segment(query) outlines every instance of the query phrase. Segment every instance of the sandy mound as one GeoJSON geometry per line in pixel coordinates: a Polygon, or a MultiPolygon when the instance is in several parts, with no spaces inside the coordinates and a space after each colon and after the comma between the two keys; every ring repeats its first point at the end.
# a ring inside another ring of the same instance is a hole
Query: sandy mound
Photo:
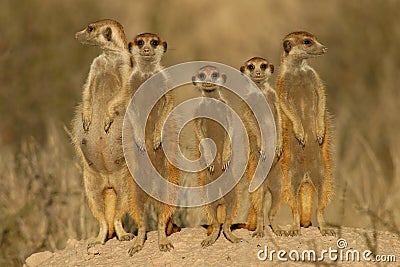
{"type": "MultiPolygon", "coordinates": [[[[205,228],[185,228],[169,237],[175,248],[170,252],[159,252],[156,231],[149,232],[143,250],[131,258],[127,252],[134,241],[119,242],[116,238],[110,240],[104,245],[98,245],[88,251],[86,249],[87,241],[68,240],[66,248],[52,253],[47,251],[34,254],[26,259],[26,266],[30,267],[35,266],[128,266],[132,265],[139,266],[240,266],[275,265],[279,263],[284,266],[312,266],[320,262],[321,254],[326,250],[324,254],[324,263],[352,266],[363,266],[377,262],[367,262],[363,257],[373,260],[373,255],[382,255],[381,259],[388,261],[390,255],[394,255],[396,260],[400,260],[400,238],[395,234],[388,232],[375,232],[367,230],[348,228],[342,228],[335,237],[322,237],[316,227],[302,229],[302,235],[297,237],[277,237],[268,229],[266,238],[252,238],[250,232],[244,229],[235,230],[234,233],[244,239],[241,243],[234,244],[227,241],[224,237],[220,237],[215,244],[207,248],[203,248],[199,245],[206,234],[205,228]],[[263,252],[258,252],[267,248],[269,256],[263,261],[259,259],[267,255],[263,252]],[[359,252],[360,262],[354,260],[359,252]],[[300,260],[296,262],[290,259],[295,259],[298,254],[300,260]],[[368,250],[375,251],[376,254],[369,255],[368,250]],[[289,260],[287,262],[281,261],[278,257],[289,260]],[[315,262],[311,250],[315,251],[315,262]],[[306,262],[300,262],[303,257],[306,262]],[[276,250],[273,254],[271,259],[272,250],[276,250]],[[338,243],[339,238],[344,239],[338,243]],[[285,251],[278,253],[279,249],[285,251]]],[[[395,267],[396,263],[383,263],[384,267],[388,264],[395,267]]]]}

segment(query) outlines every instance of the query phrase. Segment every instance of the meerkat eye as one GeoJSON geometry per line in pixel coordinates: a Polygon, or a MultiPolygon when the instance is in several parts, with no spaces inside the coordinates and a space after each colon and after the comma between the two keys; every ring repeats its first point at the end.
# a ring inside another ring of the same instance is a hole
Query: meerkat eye
{"type": "Polygon", "coordinates": [[[198,76],[201,80],[205,80],[206,76],[204,73],[200,73],[198,76]]]}
{"type": "Polygon", "coordinates": [[[311,45],[312,43],[313,42],[309,39],[306,39],[302,42],[306,45],[311,45]]]}
{"type": "Polygon", "coordinates": [[[253,64],[249,64],[251,65],[248,65],[248,69],[250,70],[254,70],[254,68],[255,68],[253,64]]]}
{"type": "Polygon", "coordinates": [[[142,40],[138,40],[137,43],[138,46],[140,47],[144,45],[144,41],[142,40]]]}
{"type": "Polygon", "coordinates": [[[87,30],[88,32],[92,32],[94,29],[94,27],[92,26],[88,26],[87,30]]]}
{"type": "Polygon", "coordinates": [[[155,47],[159,45],[159,44],[158,40],[152,40],[151,43],[151,45],[155,47]]]}
{"type": "Polygon", "coordinates": [[[267,64],[264,63],[260,65],[260,68],[264,70],[267,68],[267,64]]]}
{"type": "Polygon", "coordinates": [[[219,73],[217,72],[213,72],[211,76],[213,76],[211,77],[215,79],[219,77],[219,73]]]}

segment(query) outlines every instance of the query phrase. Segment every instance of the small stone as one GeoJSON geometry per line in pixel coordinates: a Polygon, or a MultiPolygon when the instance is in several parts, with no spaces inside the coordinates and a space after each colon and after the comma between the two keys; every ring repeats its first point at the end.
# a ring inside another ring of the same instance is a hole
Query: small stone
{"type": "Polygon", "coordinates": [[[53,253],[49,251],[44,251],[46,252],[41,252],[33,254],[29,257],[27,258],[25,262],[27,267],[33,267],[38,266],[45,261],[49,259],[53,256],[53,253]]]}

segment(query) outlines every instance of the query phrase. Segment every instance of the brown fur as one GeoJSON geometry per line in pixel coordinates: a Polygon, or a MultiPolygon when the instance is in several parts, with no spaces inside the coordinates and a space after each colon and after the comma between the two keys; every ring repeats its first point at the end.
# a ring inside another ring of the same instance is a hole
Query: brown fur
{"type": "MultiPolygon", "coordinates": [[[[196,136],[198,141],[202,140],[206,138],[211,138],[215,143],[217,147],[217,153],[216,157],[209,166],[208,170],[204,170],[199,173],[199,186],[202,186],[218,178],[225,170],[230,172],[229,167],[231,149],[231,145],[226,131],[216,122],[212,120],[204,118],[200,118],[195,121],[195,128],[196,136]]],[[[207,238],[202,241],[202,247],[206,247],[212,245],[217,239],[220,233],[222,223],[222,230],[228,240],[232,242],[239,242],[241,239],[234,235],[231,230],[233,219],[237,215],[239,194],[237,185],[230,192],[220,199],[209,204],[205,205],[206,214],[210,221],[210,225],[207,230],[207,238]]],[[[200,91],[205,98],[201,105],[207,105],[207,98],[213,98],[221,101],[227,103],[220,91],[220,86],[212,83],[224,84],[226,79],[225,75],[220,73],[218,69],[212,66],[204,66],[192,78],[193,83],[200,91]],[[214,77],[212,75],[216,73],[219,74],[214,77]]],[[[207,153],[207,148],[204,152],[206,160],[211,163],[210,157],[207,153]]],[[[228,125],[231,125],[229,116],[227,116],[228,125]]],[[[197,156],[200,157],[200,150],[197,156]]]]}
{"type": "MultiPolygon", "coordinates": [[[[145,136],[144,144],[139,144],[142,148],[146,150],[152,162],[158,171],[171,182],[177,184],[179,183],[179,170],[168,161],[160,147],[162,126],[168,114],[170,114],[174,104],[174,99],[173,94],[167,92],[155,106],[150,114],[146,124],[146,133],[152,133],[145,136]]],[[[160,63],[162,56],[166,52],[167,44],[158,35],[150,33],[144,33],[136,36],[133,41],[128,44],[128,47],[134,60],[135,64],[130,80],[131,90],[131,94],[134,94],[143,82],[163,69],[160,63]]],[[[175,207],[156,201],[155,204],[159,212],[158,221],[159,248],[163,251],[168,251],[172,249],[173,245],[167,238],[166,234],[171,234],[174,230],[171,220],[175,207]]],[[[131,209],[132,216],[138,221],[144,221],[144,208],[149,196],[141,194],[134,197],[133,203],[131,209]]],[[[146,230],[144,225],[137,237],[135,243],[129,250],[129,254],[132,255],[142,249],[145,239],[146,230]]],[[[123,95],[119,101],[123,101],[123,95]]],[[[138,143],[143,141],[134,140],[138,143]]],[[[132,146],[137,147],[134,143],[132,146]]]]}
{"type": "MultiPolygon", "coordinates": [[[[122,148],[121,132],[123,116],[117,116],[115,120],[115,129],[107,134],[103,129],[106,118],[106,111],[103,107],[119,92],[125,89],[131,68],[130,59],[122,26],[117,22],[110,20],[103,20],[91,24],[83,30],[77,33],[76,38],[82,43],[102,47],[103,53],[94,60],[91,66],[88,78],[83,91],[83,103],[77,107],[73,122],[72,141],[83,166],[83,175],[84,185],[89,207],[94,217],[98,220],[100,227],[98,237],[88,244],[88,248],[99,243],[104,244],[107,238],[111,238],[115,230],[117,237],[121,240],[130,240],[133,236],[124,231],[121,221],[123,216],[127,213],[130,200],[133,190],[133,180],[125,164],[122,148]]],[[[122,112],[126,106],[118,106],[122,112]]]]}
{"type": "MultiPolygon", "coordinates": [[[[277,144],[275,157],[269,173],[263,184],[255,191],[250,194],[251,206],[249,212],[249,216],[247,228],[252,231],[254,231],[253,236],[260,237],[264,237],[264,208],[266,204],[264,199],[267,191],[271,192],[272,201],[275,205],[280,198],[280,181],[281,177],[279,169],[279,158],[282,152],[281,112],[279,108],[277,96],[274,89],[270,87],[268,80],[274,70],[274,66],[265,59],[259,57],[255,57],[245,62],[240,68],[241,72],[245,74],[256,83],[260,90],[259,95],[250,97],[265,97],[273,114],[277,135],[277,144]]],[[[254,115],[247,105],[243,104],[242,109],[244,112],[244,122],[248,133],[250,144],[250,156],[247,167],[246,172],[247,179],[249,183],[253,177],[258,163],[260,159],[260,151],[262,150],[260,141],[261,137],[259,129],[254,115]]]]}
{"type": "MultiPolygon", "coordinates": [[[[273,229],[277,234],[296,235],[300,234],[300,225],[308,226],[311,222],[313,193],[316,189],[318,194],[317,218],[322,235],[333,235],[334,231],[327,227],[323,216],[323,212],[333,193],[333,179],[331,173],[330,142],[330,117],[326,110],[324,86],[316,71],[307,64],[306,59],[320,55],[326,52],[326,48],[316,40],[312,34],[304,32],[295,32],[286,36],[283,41],[283,54],[276,88],[282,113],[283,139],[283,153],[281,162],[282,174],[282,202],[288,203],[292,211],[293,217],[293,225],[288,229],[283,229],[277,226],[273,229]]],[[[272,212],[276,213],[279,207],[272,212]]]]}

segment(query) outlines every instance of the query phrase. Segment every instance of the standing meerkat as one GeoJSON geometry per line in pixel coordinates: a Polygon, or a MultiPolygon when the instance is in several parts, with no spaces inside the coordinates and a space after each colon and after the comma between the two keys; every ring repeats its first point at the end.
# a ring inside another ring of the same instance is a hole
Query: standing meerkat
{"type": "MultiPolygon", "coordinates": [[[[325,222],[323,212],[333,193],[333,181],[331,167],[330,142],[331,131],[329,114],[326,109],[326,97],[323,83],[315,70],[307,64],[307,59],[326,53],[327,48],[317,41],[316,37],[307,32],[294,32],[287,35],[283,41],[283,50],[279,75],[276,88],[282,113],[283,141],[283,151],[281,163],[282,171],[282,200],[288,203],[291,208],[293,216],[293,224],[288,230],[277,229],[276,234],[298,235],[300,231],[300,225],[307,226],[311,224],[312,207],[314,190],[316,190],[318,198],[317,211],[317,219],[322,235],[334,235],[335,233],[332,229],[328,228],[325,222]]],[[[270,207],[273,219],[279,206],[270,207]]]]}
{"type": "MultiPolygon", "coordinates": [[[[179,180],[179,171],[166,158],[161,148],[160,150],[162,128],[164,123],[174,106],[174,100],[171,93],[167,93],[161,97],[160,101],[155,105],[146,122],[146,137],[140,138],[140,134],[135,133],[135,138],[136,146],[142,151],[146,150],[153,164],[168,181],[173,183],[178,184],[179,180]]],[[[161,62],[162,57],[167,50],[167,42],[163,41],[157,34],[149,33],[144,33],[136,36],[133,41],[128,44],[129,50],[135,63],[130,79],[131,95],[135,94],[140,85],[153,75],[159,72],[163,69],[161,62]]],[[[155,200],[158,213],[158,227],[159,249],[162,251],[168,251],[174,248],[172,244],[167,238],[166,233],[167,224],[170,231],[171,229],[171,220],[175,207],[168,205],[155,200]]],[[[145,240],[146,230],[144,220],[144,214],[145,204],[150,196],[142,194],[134,196],[134,200],[132,204],[131,213],[134,219],[144,225],[140,229],[134,245],[129,250],[129,254],[132,255],[141,249],[145,240]]],[[[163,85],[168,87],[168,84],[163,85]]]]}
{"type": "MultiPolygon", "coordinates": [[[[270,170],[266,179],[258,189],[250,194],[251,205],[249,215],[248,225],[247,228],[254,231],[253,236],[260,237],[264,237],[264,208],[266,204],[264,198],[266,192],[270,191],[272,195],[272,202],[278,201],[280,197],[280,181],[281,177],[280,173],[279,158],[282,152],[282,136],[281,115],[276,92],[270,85],[268,80],[274,71],[274,65],[268,62],[265,58],[253,57],[245,62],[240,68],[240,71],[251,79],[258,87],[260,91],[247,97],[257,97],[255,98],[265,97],[273,115],[277,136],[277,143],[275,157],[270,170]]],[[[248,183],[252,179],[262,154],[261,143],[261,137],[256,119],[246,104],[242,104],[242,109],[244,112],[244,122],[248,131],[250,148],[250,155],[246,171],[248,183]]]]}
{"type": "MultiPolygon", "coordinates": [[[[228,171],[231,157],[231,144],[227,132],[216,122],[210,119],[202,118],[198,118],[195,122],[195,131],[196,137],[199,142],[207,138],[211,138],[216,145],[217,151],[214,161],[211,155],[209,149],[203,148],[205,156],[206,164],[208,164],[208,170],[201,171],[199,175],[199,186],[202,186],[217,179],[224,171],[228,171]]],[[[206,205],[205,207],[207,215],[211,222],[211,229],[209,229],[209,236],[201,242],[202,247],[206,247],[212,245],[217,239],[220,233],[220,225],[222,222],[222,230],[228,240],[235,243],[242,240],[231,232],[231,228],[233,219],[237,212],[238,207],[237,203],[238,193],[238,187],[236,186],[227,194],[218,200],[206,205]]],[[[199,109],[208,110],[213,109],[217,113],[225,112],[220,110],[216,109],[215,104],[208,99],[212,98],[218,100],[226,104],[227,102],[223,97],[220,91],[220,86],[226,83],[226,75],[221,73],[216,67],[207,65],[201,68],[198,71],[192,78],[192,82],[201,92],[203,99],[200,105],[199,109]]],[[[227,131],[232,131],[232,125],[228,113],[226,119],[226,123],[228,127],[227,131]]]]}
{"type": "Polygon", "coordinates": [[[91,65],[89,75],[83,89],[83,99],[82,104],[78,106],[72,124],[73,129],[72,140],[77,153],[83,164],[83,172],[84,186],[90,210],[101,226],[96,239],[88,244],[88,248],[100,243],[104,244],[107,239],[112,237],[114,230],[119,240],[129,240],[133,237],[123,229],[121,221],[123,216],[127,213],[131,196],[133,191],[133,180],[125,163],[122,148],[122,138],[121,134],[123,117],[117,116],[114,123],[117,130],[108,134],[102,129],[107,116],[104,107],[118,92],[127,89],[123,87],[128,83],[129,75],[132,69],[130,55],[128,50],[124,32],[122,25],[113,20],[101,20],[90,24],[83,30],[76,33],[76,39],[83,44],[97,46],[103,50],[102,54],[95,58],[91,65]]]}

